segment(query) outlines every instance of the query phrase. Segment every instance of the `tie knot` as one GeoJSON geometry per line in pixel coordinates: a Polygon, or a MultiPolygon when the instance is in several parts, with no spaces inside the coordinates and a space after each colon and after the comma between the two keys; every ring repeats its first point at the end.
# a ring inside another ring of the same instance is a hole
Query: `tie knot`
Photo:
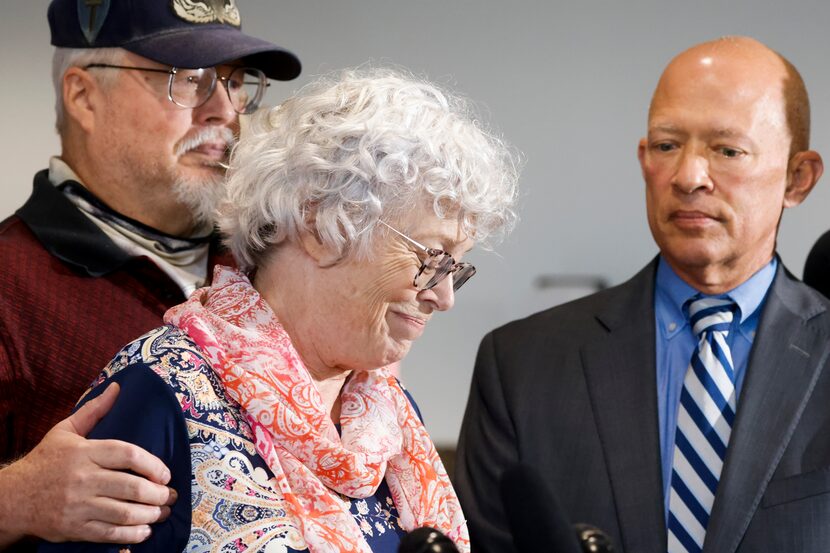
{"type": "Polygon", "coordinates": [[[692,299],[689,305],[689,315],[690,321],[694,334],[699,337],[703,332],[719,331],[728,331],[733,319],[736,306],[735,302],[728,298],[699,297],[696,299],[692,299]]]}

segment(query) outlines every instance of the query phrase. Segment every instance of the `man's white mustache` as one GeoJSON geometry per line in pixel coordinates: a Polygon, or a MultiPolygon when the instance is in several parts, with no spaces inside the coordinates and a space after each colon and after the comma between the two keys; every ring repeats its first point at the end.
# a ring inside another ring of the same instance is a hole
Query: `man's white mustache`
{"type": "MultiPolygon", "coordinates": [[[[199,130],[191,136],[184,138],[176,147],[176,155],[180,156],[207,143],[215,143],[219,142],[224,143],[227,151],[229,152],[236,142],[235,136],[231,130],[225,127],[208,127],[199,130]]],[[[216,163],[227,170],[227,163],[216,163]]]]}

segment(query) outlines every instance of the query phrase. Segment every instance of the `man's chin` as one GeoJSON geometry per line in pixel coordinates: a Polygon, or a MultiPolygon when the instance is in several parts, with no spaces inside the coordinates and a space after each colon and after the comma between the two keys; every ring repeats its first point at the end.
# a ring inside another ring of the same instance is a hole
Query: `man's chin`
{"type": "Polygon", "coordinates": [[[215,222],[218,208],[225,196],[224,177],[224,170],[218,169],[212,169],[201,175],[183,175],[174,183],[172,191],[175,199],[189,211],[196,227],[207,226],[212,226],[215,222]]]}

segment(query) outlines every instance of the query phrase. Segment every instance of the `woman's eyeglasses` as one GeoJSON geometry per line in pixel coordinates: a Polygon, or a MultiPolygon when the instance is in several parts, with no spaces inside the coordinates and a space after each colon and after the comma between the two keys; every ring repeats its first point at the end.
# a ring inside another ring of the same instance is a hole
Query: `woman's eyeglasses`
{"type": "Polygon", "coordinates": [[[269,84],[263,72],[256,68],[244,67],[234,68],[227,77],[220,76],[214,67],[191,69],[186,69],[174,67],[168,70],[164,69],[92,63],[84,68],[109,68],[144,71],[168,74],[168,99],[176,105],[185,108],[196,108],[206,103],[215,90],[217,81],[221,82],[235,111],[241,114],[250,114],[256,110],[269,84]]]}
{"type": "Polygon", "coordinates": [[[453,290],[458,291],[477,271],[472,264],[464,262],[456,263],[453,257],[448,253],[442,250],[427,247],[407,236],[381,220],[379,222],[425,253],[426,257],[422,262],[421,266],[413,281],[415,288],[419,290],[429,290],[438,284],[450,274],[453,279],[453,290]]]}

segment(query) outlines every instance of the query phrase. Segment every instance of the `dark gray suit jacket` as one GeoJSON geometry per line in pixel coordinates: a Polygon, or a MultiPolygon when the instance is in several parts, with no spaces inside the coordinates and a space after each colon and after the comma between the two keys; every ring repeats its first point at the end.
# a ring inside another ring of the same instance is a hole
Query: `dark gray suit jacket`
{"type": "MultiPolygon", "coordinates": [[[[485,336],[480,347],[459,444],[456,484],[472,535],[474,553],[514,551],[499,496],[499,475],[518,460],[536,466],[550,485],[573,522],[590,523],[608,532],[619,551],[634,553],[666,552],[656,393],[654,291],[655,261],[642,271],[622,285],[506,325],[485,336]]],[[[706,536],[704,552],[830,552],[830,369],[830,302],[797,280],[780,265],[764,307],[751,354],[723,471],[706,536]]]]}

